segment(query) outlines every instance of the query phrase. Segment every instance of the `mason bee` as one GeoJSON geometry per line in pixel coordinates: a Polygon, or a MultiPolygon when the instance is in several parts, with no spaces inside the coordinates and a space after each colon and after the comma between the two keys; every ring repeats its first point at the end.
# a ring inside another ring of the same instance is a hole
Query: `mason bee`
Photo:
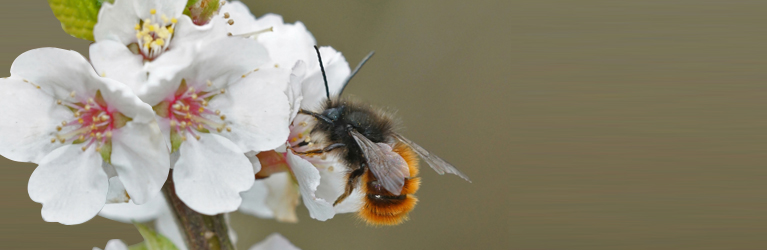
{"type": "MultiPolygon", "coordinates": [[[[349,171],[346,175],[345,191],[334,201],[334,206],[342,202],[358,188],[365,194],[358,215],[369,224],[378,225],[395,225],[407,220],[407,215],[415,206],[417,199],[413,194],[418,190],[420,183],[418,163],[419,156],[433,169],[441,175],[446,173],[455,174],[470,182],[469,178],[449,163],[396,132],[394,119],[390,114],[360,102],[355,102],[338,96],[331,98],[329,93],[327,79],[319,50],[315,45],[320,63],[320,67],[324,78],[327,98],[319,112],[300,109],[299,114],[311,116],[316,119],[311,130],[314,140],[323,146],[319,149],[297,152],[295,148],[306,146],[307,142],[303,142],[293,147],[296,154],[307,155],[322,155],[328,153],[338,154],[340,160],[348,167],[349,171]]],[[[350,80],[373,54],[372,51],[355,69],[342,85],[341,93],[350,80]]]]}

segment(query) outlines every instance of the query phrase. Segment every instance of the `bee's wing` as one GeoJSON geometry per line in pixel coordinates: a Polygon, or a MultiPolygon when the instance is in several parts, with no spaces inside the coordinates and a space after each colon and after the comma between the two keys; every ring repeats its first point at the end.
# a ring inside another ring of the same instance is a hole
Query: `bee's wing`
{"type": "Polygon", "coordinates": [[[407,163],[399,154],[395,153],[389,145],[382,143],[375,143],[371,141],[363,135],[356,131],[351,130],[351,134],[363,152],[369,168],[372,172],[380,184],[389,192],[396,195],[400,194],[405,182],[405,178],[409,177],[409,169],[407,163]]]}
{"type": "Polygon", "coordinates": [[[413,148],[416,153],[427,162],[430,167],[435,170],[438,174],[443,175],[446,173],[454,174],[462,178],[467,181],[471,182],[468,177],[457,169],[451,164],[447,162],[443,159],[434,154],[433,154],[417,144],[398,134],[394,134],[397,139],[413,148]]]}

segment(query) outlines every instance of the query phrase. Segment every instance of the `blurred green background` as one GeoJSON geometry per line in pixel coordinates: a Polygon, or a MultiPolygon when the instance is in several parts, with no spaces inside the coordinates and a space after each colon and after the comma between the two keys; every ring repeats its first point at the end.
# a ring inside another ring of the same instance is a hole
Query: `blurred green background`
{"type": "MultiPolygon", "coordinates": [[[[411,215],[411,221],[396,227],[370,228],[347,213],[326,222],[313,221],[301,206],[298,224],[283,224],[234,213],[232,223],[239,236],[239,249],[245,249],[273,232],[280,232],[302,249],[767,249],[767,59],[765,1],[732,0],[618,1],[452,1],[325,1],[245,1],[256,15],[272,12],[282,14],[287,22],[303,21],[321,45],[333,45],[354,65],[371,49],[378,53],[345,92],[369,102],[397,110],[406,127],[405,135],[454,163],[475,181],[469,184],[453,176],[440,176],[429,170],[422,170],[423,185],[418,195],[421,201],[411,215]]],[[[0,166],[0,249],[87,249],[104,246],[108,239],[119,238],[131,244],[141,241],[133,226],[98,218],[76,227],[42,222],[39,204],[30,201],[25,186],[35,166],[1,159],[0,166]]],[[[0,68],[8,70],[16,55],[37,47],[59,47],[87,53],[88,43],[65,35],[45,1],[5,1],[0,9],[3,37],[0,41],[0,68]]]]}

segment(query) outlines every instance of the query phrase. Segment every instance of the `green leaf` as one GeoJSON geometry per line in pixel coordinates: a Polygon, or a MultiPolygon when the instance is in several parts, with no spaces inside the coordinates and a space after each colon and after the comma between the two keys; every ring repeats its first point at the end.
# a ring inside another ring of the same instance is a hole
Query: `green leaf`
{"type": "Polygon", "coordinates": [[[53,13],[61,23],[63,30],[67,33],[75,37],[91,41],[94,41],[93,32],[93,28],[97,21],[100,8],[103,2],[111,2],[114,0],[48,0],[49,5],[52,9],[53,13]]]}
{"type": "Polygon", "coordinates": [[[136,245],[130,247],[131,250],[135,249],[133,247],[137,247],[136,249],[159,250],[178,250],[176,246],[167,238],[161,235],[150,229],[145,225],[133,222],[137,228],[145,241],[142,243],[145,245],[144,248],[139,248],[136,245]]]}

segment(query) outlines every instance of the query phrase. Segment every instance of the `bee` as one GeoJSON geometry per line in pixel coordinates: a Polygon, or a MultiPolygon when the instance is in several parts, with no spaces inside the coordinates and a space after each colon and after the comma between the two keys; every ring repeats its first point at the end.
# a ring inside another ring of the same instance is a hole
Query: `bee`
{"type": "MultiPolygon", "coordinates": [[[[446,161],[399,134],[395,128],[395,119],[387,113],[360,102],[351,101],[340,96],[330,97],[326,75],[319,50],[315,45],[326,88],[326,98],[320,112],[299,109],[299,114],[313,116],[316,120],[310,133],[313,138],[320,137],[322,148],[295,153],[303,155],[320,155],[332,152],[338,154],[340,161],[348,167],[344,192],[337,199],[333,205],[337,205],[351,195],[354,190],[358,188],[365,194],[358,215],[370,225],[397,225],[408,219],[408,214],[418,202],[414,194],[420,186],[418,157],[422,158],[431,168],[441,175],[447,173],[454,174],[470,182],[469,178],[446,161]]],[[[372,56],[372,51],[344,81],[341,93],[351,79],[372,56]]],[[[306,146],[307,142],[303,142],[296,147],[306,146]]]]}

